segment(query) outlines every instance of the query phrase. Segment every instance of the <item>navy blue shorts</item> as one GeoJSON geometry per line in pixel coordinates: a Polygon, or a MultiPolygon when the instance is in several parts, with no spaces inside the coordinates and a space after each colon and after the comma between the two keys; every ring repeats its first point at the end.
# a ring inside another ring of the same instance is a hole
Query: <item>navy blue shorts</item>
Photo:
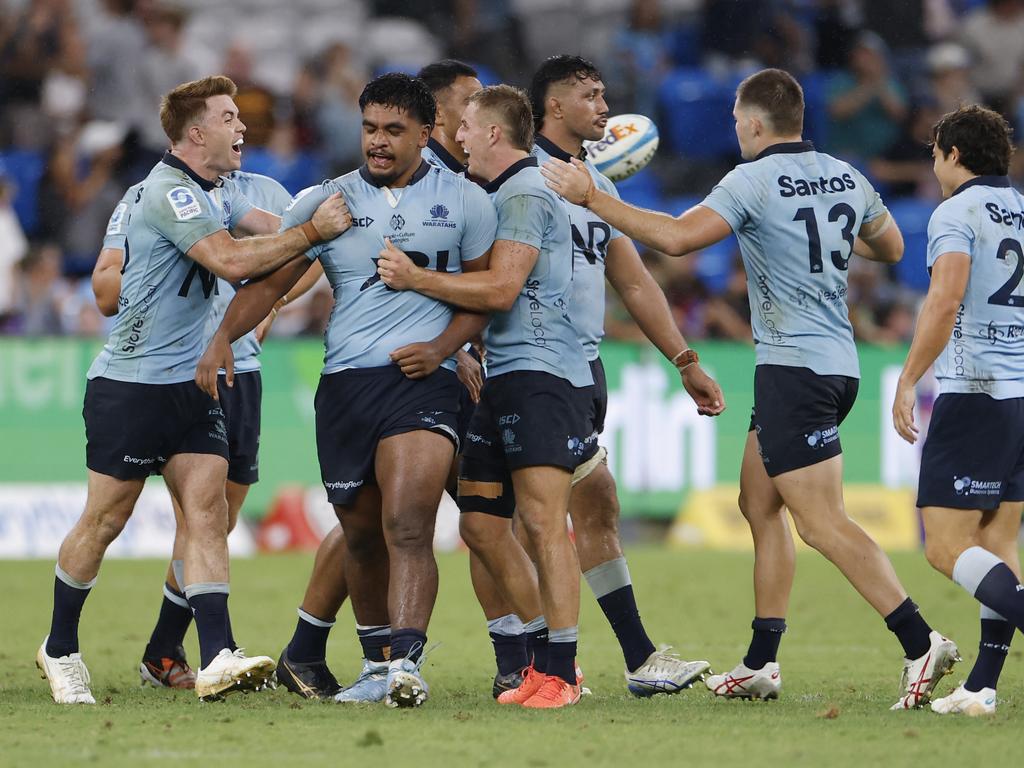
{"type": "Polygon", "coordinates": [[[756,432],[761,457],[768,475],[773,477],[827,460],[842,453],[838,428],[854,406],[860,381],[852,377],[833,375],[820,375],[807,368],[775,365],[759,365],[755,367],[754,398],[750,429],[756,432]]]}
{"type": "Polygon", "coordinates": [[[375,456],[378,442],[386,437],[418,430],[436,431],[449,439],[458,451],[457,426],[460,384],[454,372],[441,367],[426,379],[414,380],[404,377],[397,365],[346,370],[321,376],[315,399],[317,449],[322,478],[330,503],[347,506],[353,504],[363,484],[375,484],[375,456]]]}
{"type": "Polygon", "coordinates": [[[169,384],[146,384],[120,381],[99,377],[87,381],[83,410],[86,432],[86,464],[90,470],[122,480],[139,479],[158,473],[173,455],[181,453],[213,454],[227,459],[229,452],[226,423],[221,406],[192,381],[169,384]]]}
{"type": "Polygon", "coordinates": [[[260,370],[235,374],[233,386],[229,388],[223,375],[218,378],[218,389],[219,401],[227,422],[229,457],[228,480],[241,485],[252,485],[258,481],[258,457],[261,423],[261,408],[262,386],[260,370]]]}
{"type": "Polygon", "coordinates": [[[572,472],[584,459],[594,422],[594,394],[592,386],[574,387],[566,380],[548,373],[533,371],[517,371],[488,378],[468,431],[459,471],[459,506],[464,511],[480,511],[511,519],[515,506],[511,483],[511,471],[532,466],[557,466],[572,472]]]}
{"type": "Polygon", "coordinates": [[[947,393],[939,396],[935,402],[922,453],[918,489],[917,506],[977,510],[993,510],[1003,501],[1024,501],[1024,398],[998,400],[981,393],[947,393]]]}

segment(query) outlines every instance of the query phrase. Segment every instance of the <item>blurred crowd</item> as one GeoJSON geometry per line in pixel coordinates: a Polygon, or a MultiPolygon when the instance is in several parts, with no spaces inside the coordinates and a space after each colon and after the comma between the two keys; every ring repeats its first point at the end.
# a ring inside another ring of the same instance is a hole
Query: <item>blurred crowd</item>
{"type": "MultiPolygon", "coordinates": [[[[918,259],[928,213],[938,199],[927,144],[936,117],[961,103],[981,101],[1002,111],[1015,126],[1024,126],[1024,0],[418,0],[175,0],[0,0],[0,334],[100,336],[109,324],[94,308],[88,280],[110,215],[125,188],[145,175],[167,145],[158,120],[159,96],[178,83],[218,71],[239,85],[237,101],[247,127],[242,168],[274,176],[293,192],[360,164],[358,94],[369,77],[388,70],[412,71],[445,55],[460,58],[478,67],[483,81],[525,84],[536,64],[549,54],[578,51],[600,65],[613,113],[637,112],[655,117],[664,139],[652,167],[621,187],[625,199],[677,213],[695,202],[739,159],[733,141],[711,124],[696,127],[719,145],[684,144],[672,130],[698,115],[728,124],[729,94],[741,77],[763,66],[782,66],[802,79],[808,98],[808,134],[820,147],[855,163],[902,212],[897,221],[908,231],[908,255],[918,259]]],[[[689,337],[750,341],[749,311],[742,265],[733,240],[710,252],[678,260],[648,252],[643,257],[664,288],[682,331],[689,337]]],[[[908,341],[926,277],[853,259],[850,274],[850,314],[859,338],[880,344],[908,341]]],[[[331,295],[323,285],[276,323],[274,333],[319,335],[330,311],[331,295]]],[[[610,292],[607,326],[610,338],[638,338],[639,332],[610,292]]],[[[1019,157],[1012,172],[1018,182],[1024,174],[1019,157]]]]}

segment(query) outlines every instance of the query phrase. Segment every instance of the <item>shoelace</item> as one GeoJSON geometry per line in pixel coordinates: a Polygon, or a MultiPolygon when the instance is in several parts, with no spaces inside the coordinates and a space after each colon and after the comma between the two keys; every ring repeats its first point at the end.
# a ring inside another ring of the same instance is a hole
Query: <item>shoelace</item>
{"type": "MultiPolygon", "coordinates": [[[[428,656],[443,644],[441,642],[437,642],[428,649],[423,650],[419,657],[414,663],[412,672],[418,674],[428,656]]],[[[409,652],[406,659],[412,657],[416,652],[421,650],[424,646],[422,642],[416,641],[410,648],[409,652]]]]}
{"type": "Polygon", "coordinates": [[[77,694],[88,693],[89,674],[83,662],[79,659],[75,659],[68,657],[58,660],[63,677],[68,683],[71,693],[77,694]]]}
{"type": "Polygon", "coordinates": [[[534,695],[549,701],[555,702],[561,699],[560,694],[564,685],[568,685],[560,678],[549,676],[544,682],[534,695]]]}

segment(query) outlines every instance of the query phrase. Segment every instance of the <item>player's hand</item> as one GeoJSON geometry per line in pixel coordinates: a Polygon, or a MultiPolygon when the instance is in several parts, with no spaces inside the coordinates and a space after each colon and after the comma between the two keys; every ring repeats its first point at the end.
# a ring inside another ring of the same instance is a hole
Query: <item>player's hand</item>
{"type": "Polygon", "coordinates": [[[694,363],[686,367],[681,373],[682,384],[697,406],[698,414],[713,417],[721,414],[726,408],[725,399],[721,389],[715,380],[708,375],[698,364],[694,363]]]}
{"type": "Polygon", "coordinates": [[[340,192],[336,192],[324,201],[313,214],[312,223],[324,240],[332,240],[350,228],[352,224],[352,218],[344,198],[340,192]]]}
{"type": "Polygon", "coordinates": [[[199,388],[218,401],[218,377],[220,368],[225,370],[227,386],[232,387],[234,382],[233,355],[230,342],[220,334],[215,334],[200,360],[196,371],[195,380],[199,388]]]}
{"type": "Polygon", "coordinates": [[[257,342],[262,345],[269,332],[278,312],[276,308],[273,308],[266,318],[259,323],[254,330],[254,334],[257,342]]]}
{"type": "Polygon", "coordinates": [[[444,360],[445,357],[437,346],[431,342],[423,342],[406,345],[390,353],[391,360],[400,367],[403,374],[411,379],[423,379],[435,372],[444,360]]]}
{"type": "Polygon", "coordinates": [[[456,373],[459,380],[468,390],[473,404],[479,403],[480,395],[483,384],[483,367],[474,357],[464,350],[460,349],[456,354],[457,365],[456,373]]]}
{"type": "Polygon", "coordinates": [[[591,188],[594,182],[584,163],[577,158],[572,158],[572,164],[553,158],[543,164],[540,169],[548,187],[571,203],[582,206],[590,193],[592,195],[591,188]]]}
{"type": "Polygon", "coordinates": [[[898,385],[892,409],[893,425],[899,435],[910,444],[914,444],[917,439],[919,430],[914,421],[914,409],[916,402],[916,392],[914,387],[907,384],[901,380],[898,385]]]}
{"type": "Polygon", "coordinates": [[[416,277],[420,268],[416,266],[406,254],[392,243],[389,238],[385,238],[385,247],[379,252],[377,264],[377,271],[383,282],[389,287],[395,290],[416,290],[416,277]]]}

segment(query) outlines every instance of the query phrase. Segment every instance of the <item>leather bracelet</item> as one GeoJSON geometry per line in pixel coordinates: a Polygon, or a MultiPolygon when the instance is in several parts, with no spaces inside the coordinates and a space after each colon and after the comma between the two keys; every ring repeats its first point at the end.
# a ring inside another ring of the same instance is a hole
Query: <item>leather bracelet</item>
{"type": "Polygon", "coordinates": [[[324,239],[311,220],[303,223],[299,228],[304,236],[305,236],[310,245],[314,245],[322,241],[324,239]]]}

